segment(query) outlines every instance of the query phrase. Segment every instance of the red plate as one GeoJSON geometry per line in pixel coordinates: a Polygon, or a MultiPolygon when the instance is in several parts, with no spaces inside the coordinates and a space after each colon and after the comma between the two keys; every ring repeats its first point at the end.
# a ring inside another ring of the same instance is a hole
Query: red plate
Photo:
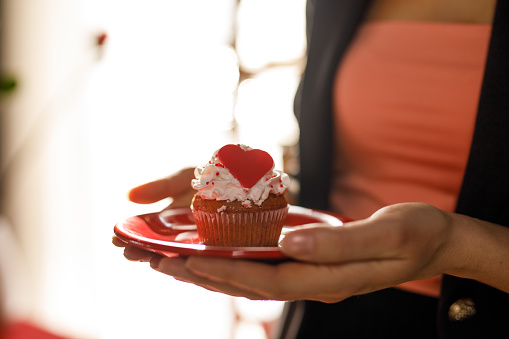
{"type": "MultiPolygon", "coordinates": [[[[181,255],[185,256],[192,255],[201,255],[234,258],[271,260],[286,258],[276,247],[230,247],[208,246],[199,243],[195,225],[190,208],[181,208],[131,217],[117,224],[113,229],[117,237],[129,244],[170,257],[181,255]]],[[[312,223],[320,223],[335,227],[351,220],[344,217],[326,212],[294,206],[290,206],[289,213],[282,231],[281,238],[294,227],[312,223]]]]}

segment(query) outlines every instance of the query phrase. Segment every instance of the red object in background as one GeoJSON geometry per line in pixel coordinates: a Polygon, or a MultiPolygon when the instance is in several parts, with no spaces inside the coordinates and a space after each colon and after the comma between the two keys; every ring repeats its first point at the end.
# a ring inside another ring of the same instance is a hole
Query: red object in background
{"type": "Polygon", "coordinates": [[[97,45],[100,46],[104,45],[106,41],[107,37],[107,34],[106,33],[102,33],[97,36],[97,45]]]}
{"type": "Polygon", "coordinates": [[[53,334],[45,330],[39,328],[29,323],[23,322],[16,322],[18,323],[8,324],[6,327],[0,334],[0,339],[71,339],[53,334]]]}

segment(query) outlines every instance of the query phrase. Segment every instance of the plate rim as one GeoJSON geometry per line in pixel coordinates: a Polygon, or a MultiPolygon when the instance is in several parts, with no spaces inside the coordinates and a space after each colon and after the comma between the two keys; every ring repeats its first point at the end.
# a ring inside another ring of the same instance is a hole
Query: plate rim
{"type": "MultiPolygon", "coordinates": [[[[278,247],[231,247],[213,246],[201,244],[191,244],[175,241],[167,241],[150,238],[142,235],[134,236],[125,230],[122,225],[135,218],[139,222],[147,224],[143,217],[159,215],[169,210],[161,210],[163,211],[142,214],[129,217],[117,223],[114,227],[114,234],[123,241],[128,244],[166,256],[189,256],[193,255],[229,258],[278,260],[289,257],[280,252],[278,247]]],[[[289,213],[301,215],[339,222],[338,224],[328,223],[332,226],[339,227],[352,220],[346,217],[327,211],[312,209],[294,205],[289,205],[289,213]]],[[[187,207],[181,207],[180,209],[190,213],[191,209],[187,207]]]]}

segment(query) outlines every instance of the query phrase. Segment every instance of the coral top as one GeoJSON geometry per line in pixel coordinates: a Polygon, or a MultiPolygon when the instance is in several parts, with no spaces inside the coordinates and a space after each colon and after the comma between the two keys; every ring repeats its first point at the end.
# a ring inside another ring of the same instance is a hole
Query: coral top
{"type": "MultiPolygon", "coordinates": [[[[491,29],[490,25],[426,22],[383,21],[366,23],[362,26],[337,72],[334,89],[334,115],[337,138],[332,190],[330,200],[332,208],[339,213],[355,219],[365,218],[381,207],[400,202],[424,202],[448,211],[454,211],[463,178],[472,138],[491,29]]],[[[403,284],[399,287],[429,295],[439,295],[439,283],[438,279],[403,284]]]]}

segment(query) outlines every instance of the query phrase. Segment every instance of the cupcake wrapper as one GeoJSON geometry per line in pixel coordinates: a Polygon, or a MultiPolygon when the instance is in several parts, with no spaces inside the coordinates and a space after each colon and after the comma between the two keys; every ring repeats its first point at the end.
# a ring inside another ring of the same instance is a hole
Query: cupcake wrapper
{"type": "Polygon", "coordinates": [[[202,211],[193,211],[200,242],[207,245],[217,246],[240,247],[270,247],[277,246],[284,221],[288,213],[288,207],[279,209],[253,213],[249,212],[231,213],[217,212],[219,213],[213,213],[202,211]]]}

